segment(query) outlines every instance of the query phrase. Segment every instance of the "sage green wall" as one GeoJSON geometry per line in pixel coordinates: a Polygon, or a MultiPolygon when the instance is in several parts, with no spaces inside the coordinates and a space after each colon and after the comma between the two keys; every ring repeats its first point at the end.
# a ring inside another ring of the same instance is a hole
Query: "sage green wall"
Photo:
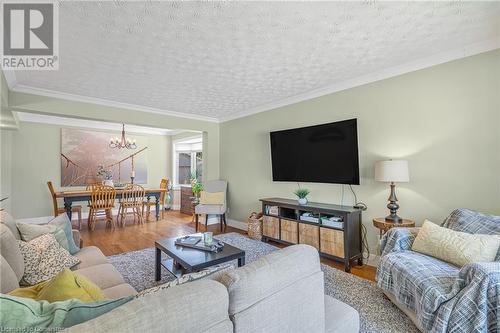
{"type": "Polygon", "coordinates": [[[1,70],[0,73],[0,90],[1,104],[2,109],[6,106],[8,105],[8,94],[9,92],[7,84],[4,73],[1,70]]]}
{"type": "MultiPolygon", "coordinates": [[[[12,167],[11,178],[12,192],[10,209],[15,218],[23,218],[43,216],[50,216],[52,212],[52,206],[46,183],[49,180],[53,181],[55,188],[60,189],[60,169],[61,127],[55,125],[21,122],[19,130],[10,132],[11,136],[11,145],[12,167]]],[[[161,179],[167,177],[171,172],[170,152],[171,146],[169,136],[133,134],[137,136],[143,136],[147,138],[148,182],[147,187],[158,187],[161,179]]],[[[75,189],[75,186],[67,189],[75,189]]],[[[2,161],[4,156],[2,150],[2,161]]]]}
{"type": "MultiPolygon", "coordinates": [[[[221,177],[229,182],[229,218],[244,222],[251,212],[260,209],[258,198],[276,196],[292,198],[296,183],[272,182],[269,137],[270,131],[324,123],[358,117],[358,130],[361,186],[354,186],[359,198],[369,206],[362,219],[368,230],[371,251],[376,249],[378,231],[372,225],[371,218],[388,215],[385,206],[389,191],[389,185],[373,181],[373,166],[375,161],[389,158],[409,160],[411,182],[397,185],[401,216],[415,219],[419,225],[426,218],[440,223],[454,208],[467,207],[490,213],[500,213],[500,177],[499,94],[500,52],[497,50],[358,87],[221,124],[221,177]]],[[[327,184],[301,184],[311,190],[310,200],[337,204],[341,202],[341,185],[327,184]]],[[[346,186],[344,204],[352,204],[353,200],[346,186]]]]}
{"type": "Polygon", "coordinates": [[[12,170],[12,131],[9,131],[0,129],[0,154],[1,152],[0,161],[0,198],[10,197],[1,203],[0,207],[8,211],[11,211],[11,206],[12,170]]]}
{"type": "MultiPolygon", "coordinates": [[[[12,122],[12,113],[7,109],[8,105],[8,87],[5,78],[4,73],[0,71],[0,152],[1,156],[0,161],[0,198],[11,197],[11,144],[12,136],[11,131],[5,129],[11,126],[12,122]]],[[[10,202],[10,198],[1,203],[0,207],[7,210],[11,209],[10,202]]]]}

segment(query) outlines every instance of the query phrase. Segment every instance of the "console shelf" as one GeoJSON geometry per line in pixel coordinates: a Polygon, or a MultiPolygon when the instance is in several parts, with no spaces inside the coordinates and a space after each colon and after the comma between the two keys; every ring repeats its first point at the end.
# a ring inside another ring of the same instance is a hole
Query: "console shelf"
{"type": "Polygon", "coordinates": [[[348,206],[344,206],[311,202],[305,205],[299,205],[296,200],[280,198],[266,198],[260,199],[262,203],[263,221],[263,236],[262,240],[266,242],[270,240],[289,245],[294,244],[307,244],[316,248],[322,256],[344,263],[345,271],[350,273],[352,262],[356,260],[358,265],[362,265],[361,216],[361,210],[348,206]],[[330,225],[322,224],[322,218],[330,218],[335,217],[340,220],[343,224],[330,225]],[[317,218],[319,222],[301,220],[301,216],[305,213],[310,213],[312,219],[317,218]]]}

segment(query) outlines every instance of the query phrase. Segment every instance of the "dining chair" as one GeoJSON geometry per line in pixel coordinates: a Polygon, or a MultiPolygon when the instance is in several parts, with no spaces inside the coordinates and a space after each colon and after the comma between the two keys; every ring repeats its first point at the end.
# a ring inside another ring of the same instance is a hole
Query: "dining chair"
{"type": "Polygon", "coordinates": [[[104,211],[106,218],[106,227],[110,226],[114,228],[115,225],[112,214],[112,209],[114,208],[114,204],[116,196],[116,191],[114,187],[108,186],[94,186],[92,190],[91,197],[89,203],[89,211],[88,226],[89,230],[94,230],[96,221],[98,216],[97,213],[104,211]]]}
{"type": "MultiPolygon", "coordinates": [[[[46,182],[52,197],[52,201],[53,207],[54,217],[56,217],[61,214],[66,213],[66,209],[63,207],[59,207],[58,204],[54,187],[51,181],[46,182]]],[[[82,212],[82,206],[78,205],[72,206],[71,212],[76,213],[77,213],[78,219],[78,229],[81,230],[82,212]]]]}
{"type": "Polygon", "coordinates": [[[214,180],[208,181],[204,184],[204,191],[210,193],[224,192],[224,199],[222,204],[205,204],[201,203],[195,206],[195,228],[198,233],[198,218],[200,214],[205,214],[205,226],[207,229],[208,223],[208,215],[218,215],[220,222],[220,230],[223,231],[223,227],[227,226],[226,217],[227,203],[226,199],[227,195],[227,182],[223,180],[214,180]]]}
{"type": "MultiPolygon", "coordinates": [[[[164,191],[160,193],[159,201],[159,205],[161,210],[161,219],[165,218],[164,217],[164,213],[165,209],[164,208],[166,195],[166,191],[164,191]]],[[[155,200],[151,201],[152,200],[148,200],[144,202],[144,206],[146,207],[146,221],[149,221],[150,211],[151,213],[151,207],[155,206],[156,204],[155,200]]],[[[160,189],[167,189],[168,187],[169,180],[167,179],[162,179],[160,183],[160,189]]]]}
{"type": "MultiPolygon", "coordinates": [[[[90,191],[91,193],[95,189],[99,187],[103,186],[102,182],[90,182],[92,183],[88,183],[86,187],[86,191],[90,191]]],[[[105,211],[99,211],[95,213],[95,217],[103,217],[107,216],[105,211]]],[[[91,199],[89,197],[89,199],[87,202],[87,207],[91,208],[90,207],[90,203],[91,199]]],[[[89,212],[89,218],[90,216],[90,210],[89,212]]]]}
{"type": "Polygon", "coordinates": [[[126,226],[125,225],[125,219],[127,214],[133,214],[134,222],[135,224],[137,218],[139,224],[144,224],[143,211],[144,207],[143,202],[144,202],[145,190],[142,186],[134,184],[128,184],[124,191],[122,193],[121,198],[119,201],[120,204],[117,217],[117,224],[122,227],[126,226]],[[133,211],[128,212],[129,208],[133,211]]]}

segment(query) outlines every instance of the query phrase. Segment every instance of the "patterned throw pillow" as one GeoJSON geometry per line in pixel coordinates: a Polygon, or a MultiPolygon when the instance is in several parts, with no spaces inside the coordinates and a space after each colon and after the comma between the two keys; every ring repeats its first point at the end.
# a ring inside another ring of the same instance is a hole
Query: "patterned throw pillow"
{"type": "Polygon", "coordinates": [[[225,265],[210,267],[201,271],[192,273],[186,274],[172,281],[142,291],[137,294],[136,298],[144,297],[144,296],[156,293],[156,292],[189,282],[195,281],[203,278],[207,278],[213,280],[218,280],[219,276],[224,273],[235,268],[230,264],[225,265]]]}
{"type": "Polygon", "coordinates": [[[21,235],[22,240],[29,241],[44,234],[51,233],[54,235],[59,244],[73,255],[77,253],[80,249],[74,241],[72,233],[72,226],[67,214],[61,214],[53,219],[47,224],[40,225],[27,223],[17,222],[17,227],[21,235]]]}
{"type": "Polygon", "coordinates": [[[73,256],[65,249],[60,246],[53,234],[45,234],[28,242],[18,241],[19,246],[24,259],[25,268],[24,275],[21,282],[24,285],[33,285],[52,278],[65,268],[69,268],[79,263],[79,259],[73,256]]]}

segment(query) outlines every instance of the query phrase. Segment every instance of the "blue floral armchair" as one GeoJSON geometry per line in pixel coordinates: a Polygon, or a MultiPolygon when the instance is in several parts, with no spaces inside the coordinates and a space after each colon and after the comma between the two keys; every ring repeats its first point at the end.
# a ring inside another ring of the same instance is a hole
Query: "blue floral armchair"
{"type": "MultiPolygon", "coordinates": [[[[376,277],[377,284],[394,303],[410,316],[420,330],[427,332],[500,332],[499,316],[500,312],[500,248],[495,262],[469,264],[460,268],[432,257],[411,250],[412,244],[418,232],[418,228],[393,228],[386,233],[381,241],[381,258],[376,277]]],[[[487,215],[467,209],[457,209],[443,222],[442,226],[453,230],[476,234],[493,234],[500,235],[500,216],[487,215]]]]}

